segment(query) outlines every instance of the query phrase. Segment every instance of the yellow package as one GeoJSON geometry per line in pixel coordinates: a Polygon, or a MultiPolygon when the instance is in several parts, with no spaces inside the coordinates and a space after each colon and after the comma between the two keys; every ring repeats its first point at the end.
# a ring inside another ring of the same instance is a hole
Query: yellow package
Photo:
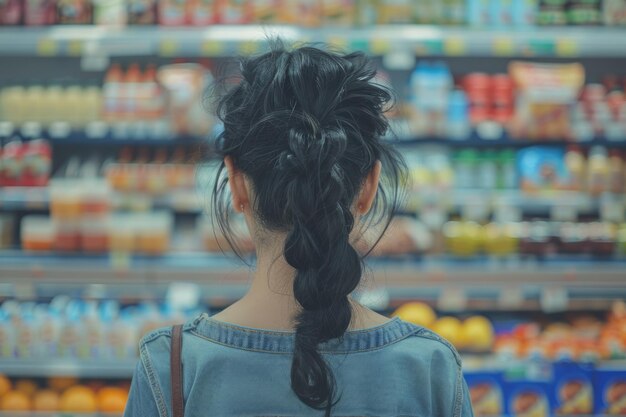
{"type": "Polygon", "coordinates": [[[509,73],[516,86],[517,91],[515,116],[510,131],[512,136],[525,139],[570,139],[572,135],[570,119],[570,106],[575,103],[585,80],[585,73],[584,68],[580,63],[566,64],[548,64],[514,61],[509,66],[509,73]]]}

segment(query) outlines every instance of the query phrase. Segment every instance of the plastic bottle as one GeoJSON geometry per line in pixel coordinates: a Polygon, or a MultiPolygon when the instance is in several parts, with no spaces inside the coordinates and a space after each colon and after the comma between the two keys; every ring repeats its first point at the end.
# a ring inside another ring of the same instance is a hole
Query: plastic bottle
{"type": "Polygon", "coordinates": [[[575,146],[569,146],[565,155],[565,163],[571,179],[570,185],[570,189],[574,191],[583,191],[586,189],[585,172],[585,159],[579,147],[575,146]]]}
{"type": "Polygon", "coordinates": [[[469,137],[471,130],[471,126],[469,118],[469,107],[467,98],[465,92],[461,90],[455,90],[450,93],[448,105],[446,128],[447,126],[447,136],[452,139],[459,140],[465,140],[469,137]]]}
{"type": "Polygon", "coordinates": [[[500,162],[500,169],[501,187],[505,189],[517,189],[517,175],[515,163],[516,161],[515,152],[509,149],[501,152],[499,160],[500,162]]]}
{"type": "Polygon", "coordinates": [[[609,191],[612,193],[622,193],[625,191],[624,188],[626,178],[624,178],[624,173],[625,167],[623,159],[623,156],[620,151],[616,149],[612,149],[609,154],[609,191]]]}
{"type": "Polygon", "coordinates": [[[455,159],[455,171],[456,187],[461,189],[476,188],[478,183],[477,178],[477,167],[478,157],[477,152],[473,149],[465,149],[457,152],[455,159]]]}
{"type": "Polygon", "coordinates": [[[124,119],[131,121],[138,121],[139,96],[139,93],[142,87],[142,81],[143,77],[139,65],[136,63],[131,64],[126,73],[123,80],[124,103],[124,119]]]}
{"type": "Polygon", "coordinates": [[[103,111],[105,120],[110,121],[115,121],[119,115],[123,112],[122,102],[123,88],[122,80],[123,74],[121,67],[117,64],[113,64],[109,69],[105,77],[103,89],[104,103],[104,107],[103,111]]]}
{"type": "Polygon", "coordinates": [[[485,190],[492,190],[496,188],[498,174],[496,160],[496,153],[492,150],[486,150],[479,156],[478,181],[478,186],[485,190]]]}
{"type": "Polygon", "coordinates": [[[593,146],[590,152],[588,167],[588,190],[594,196],[606,191],[609,179],[609,171],[607,153],[606,147],[598,146],[593,146]]]}

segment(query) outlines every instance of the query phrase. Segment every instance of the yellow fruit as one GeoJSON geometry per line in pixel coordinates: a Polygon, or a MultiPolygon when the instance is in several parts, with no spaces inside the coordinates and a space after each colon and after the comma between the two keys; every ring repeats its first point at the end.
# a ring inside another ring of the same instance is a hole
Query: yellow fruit
{"type": "Polygon", "coordinates": [[[123,413],[128,397],[128,392],[122,388],[114,387],[104,387],[98,393],[98,409],[100,412],[111,413],[123,413]]]}
{"type": "Polygon", "coordinates": [[[0,409],[7,411],[29,411],[31,408],[31,402],[28,396],[23,392],[14,390],[9,392],[5,393],[1,400],[0,405],[0,409]]]}
{"type": "Polygon", "coordinates": [[[6,393],[12,390],[12,385],[10,380],[5,376],[1,374],[0,375],[0,398],[6,393]]]}
{"type": "Polygon", "coordinates": [[[59,408],[59,395],[55,391],[51,390],[40,390],[34,395],[33,402],[33,407],[35,411],[57,411],[59,408]]]}
{"type": "Polygon", "coordinates": [[[37,392],[38,388],[37,384],[34,381],[26,379],[21,379],[23,380],[18,380],[15,384],[15,390],[20,391],[27,395],[30,399],[37,392]]]}
{"type": "Polygon", "coordinates": [[[442,317],[433,324],[432,330],[455,346],[459,345],[460,336],[460,332],[462,327],[460,320],[454,317],[442,317]]]}
{"type": "Polygon", "coordinates": [[[97,411],[97,400],[93,391],[85,386],[76,385],[66,390],[62,395],[60,401],[60,409],[64,412],[93,413],[97,411]]]}
{"type": "Polygon", "coordinates": [[[73,377],[52,377],[48,379],[48,386],[52,389],[56,391],[61,392],[77,384],[78,380],[73,377]]]}
{"type": "Polygon", "coordinates": [[[467,319],[463,324],[460,337],[462,346],[470,350],[479,351],[488,351],[492,347],[494,340],[494,332],[492,324],[487,318],[480,316],[475,316],[467,319]]]}
{"type": "Polygon", "coordinates": [[[424,327],[431,327],[437,318],[435,313],[431,307],[426,304],[419,302],[410,302],[404,304],[397,309],[393,314],[403,320],[424,327]]]}

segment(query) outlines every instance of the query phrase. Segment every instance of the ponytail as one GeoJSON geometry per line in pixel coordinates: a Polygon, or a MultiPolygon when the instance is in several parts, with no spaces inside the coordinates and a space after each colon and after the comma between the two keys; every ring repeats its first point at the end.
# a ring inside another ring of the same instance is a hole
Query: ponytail
{"type": "MultiPolygon", "coordinates": [[[[369,60],[362,54],[338,55],[307,46],[287,52],[279,43],[271,52],[242,62],[242,81],[218,102],[218,115],[224,123],[224,131],[218,141],[221,156],[230,155],[238,168],[252,181],[255,198],[253,206],[258,221],[266,228],[285,232],[284,258],[295,270],[293,293],[301,308],[295,318],[295,340],[291,373],[291,388],[301,401],[312,408],[325,411],[327,417],[340,397],[333,371],[319,350],[320,344],[342,336],[351,324],[352,314],[349,296],[359,284],[362,272],[362,259],[349,240],[355,223],[352,209],[363,182],[377,161],[382,161],[384,178],[380,185],[376,205],[381,202],[394,209],[397,203],[399,178],[403,166],[399,155],[379,139],[389,127],[383,113],[391,97],[386,89],[372,82],[375,72],[369,60]],[[391,186],[392,192],[384,192],[385,185],[391,186]]],[[[216,181],[213,199],[216,213],[227,213],[227,207],[220,205],[230,200],[218,197],[224,191],[226,179],[216,181]]],[[[224,232],[228,234],[228,223],[223,215],[218,221],[224,232]]]]}

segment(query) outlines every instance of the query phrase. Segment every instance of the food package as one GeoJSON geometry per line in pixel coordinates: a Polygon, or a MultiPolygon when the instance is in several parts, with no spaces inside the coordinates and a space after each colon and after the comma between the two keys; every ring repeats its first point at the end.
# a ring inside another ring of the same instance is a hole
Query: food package
{"type": "Polygon", "coordinates": [[[93,3],[89,0],[58,0],[57,5],[57,24],[88,24],[92,23],[93,15],[93,3]]]}
{"type": "Polygon", "coordinates": [[[595,406],[594,415],[626,415],[626,369],[623,363],[618,363],[614,365],[607,364],[605,365],[598,365],[594,373],[595,401],[595,406]]]}
{"type": "Polygon", "coordinates": [[[608,26],[619,25],[626,25],[626,0],[604,0],[603,5],[603,23],[608,26]]]}
{"type": "Polygon", "coordinates": [[[158,82],[163,86],[167,96],[167,105],[171,129],[175,135],[194,135],[201,136],[207,134],[212,124],[212,119],[202,106],[202,96],[209,81],[209,75],[205,68],[197,64],[174,64],[160,67],[157,76],[158,82]]]}
{"type": "Polygon", "coordinates": [[[322,18],[322,24],[327,25],[331,25],[351,27],[354,23],[355,19],[355,0],[322,0],[321,4],[322,18]]]}
{"type": "Polygon", "coordinates": [[[572,137],[570,118],[570,108],[577,99],[585,80],[585,72],[581,63],[567,64],[546,64],[515,61],[509,65],[509,73],[515,84],[517,92],[516,114],[511,127],[511,134],[515,137],[526,139],[568,139],[572,137]]]}
{"type": "Polygon", "coordinates": [[[480,369],[472,370],[471,369],[464,372],[464,376],[467,383],[475,416],[479,417],[500,416],[504,414],[503,394],[502,389],[503,385],[502,374],[499,370],[480,369]]]}
{"type": "Polygon", "coordinates": [[[150,25],[155,24],[157,19],[156,8],[156,0],[129,0],[127,3],[128,23],[132,25],[150,25]]]}
{"type": "Polygon", "coordinates": [[[0,0],[0,26],[7,25],[19,25],[22,21],[22,8],[20,0],[0,0]]]}
{"type": "Polygon", "coordinates": [[[55,0],[26,0],[24,4],[24,23],[28,26],[51,25],[55,23],[56,5],[55,0]]]}
{"type": "Polygon", "coordinates": [[[570,174],[565,163],[565,154],[563,149],[536,146],[523,149],[518,152],[517,161],[518,171],[522,190],[531,192],[540,191],[550,191],[567,189],[571,183],[570,174]]]}
{"type": "Polygon", "coordinates": [[[593,415],[593,386],[592,382],[593,374],[593,365],[589,363],[581,363],[569,361],[559,361],[554,364],[554,368],[553,399],[554,409],[557,416],[593,415]]]}

